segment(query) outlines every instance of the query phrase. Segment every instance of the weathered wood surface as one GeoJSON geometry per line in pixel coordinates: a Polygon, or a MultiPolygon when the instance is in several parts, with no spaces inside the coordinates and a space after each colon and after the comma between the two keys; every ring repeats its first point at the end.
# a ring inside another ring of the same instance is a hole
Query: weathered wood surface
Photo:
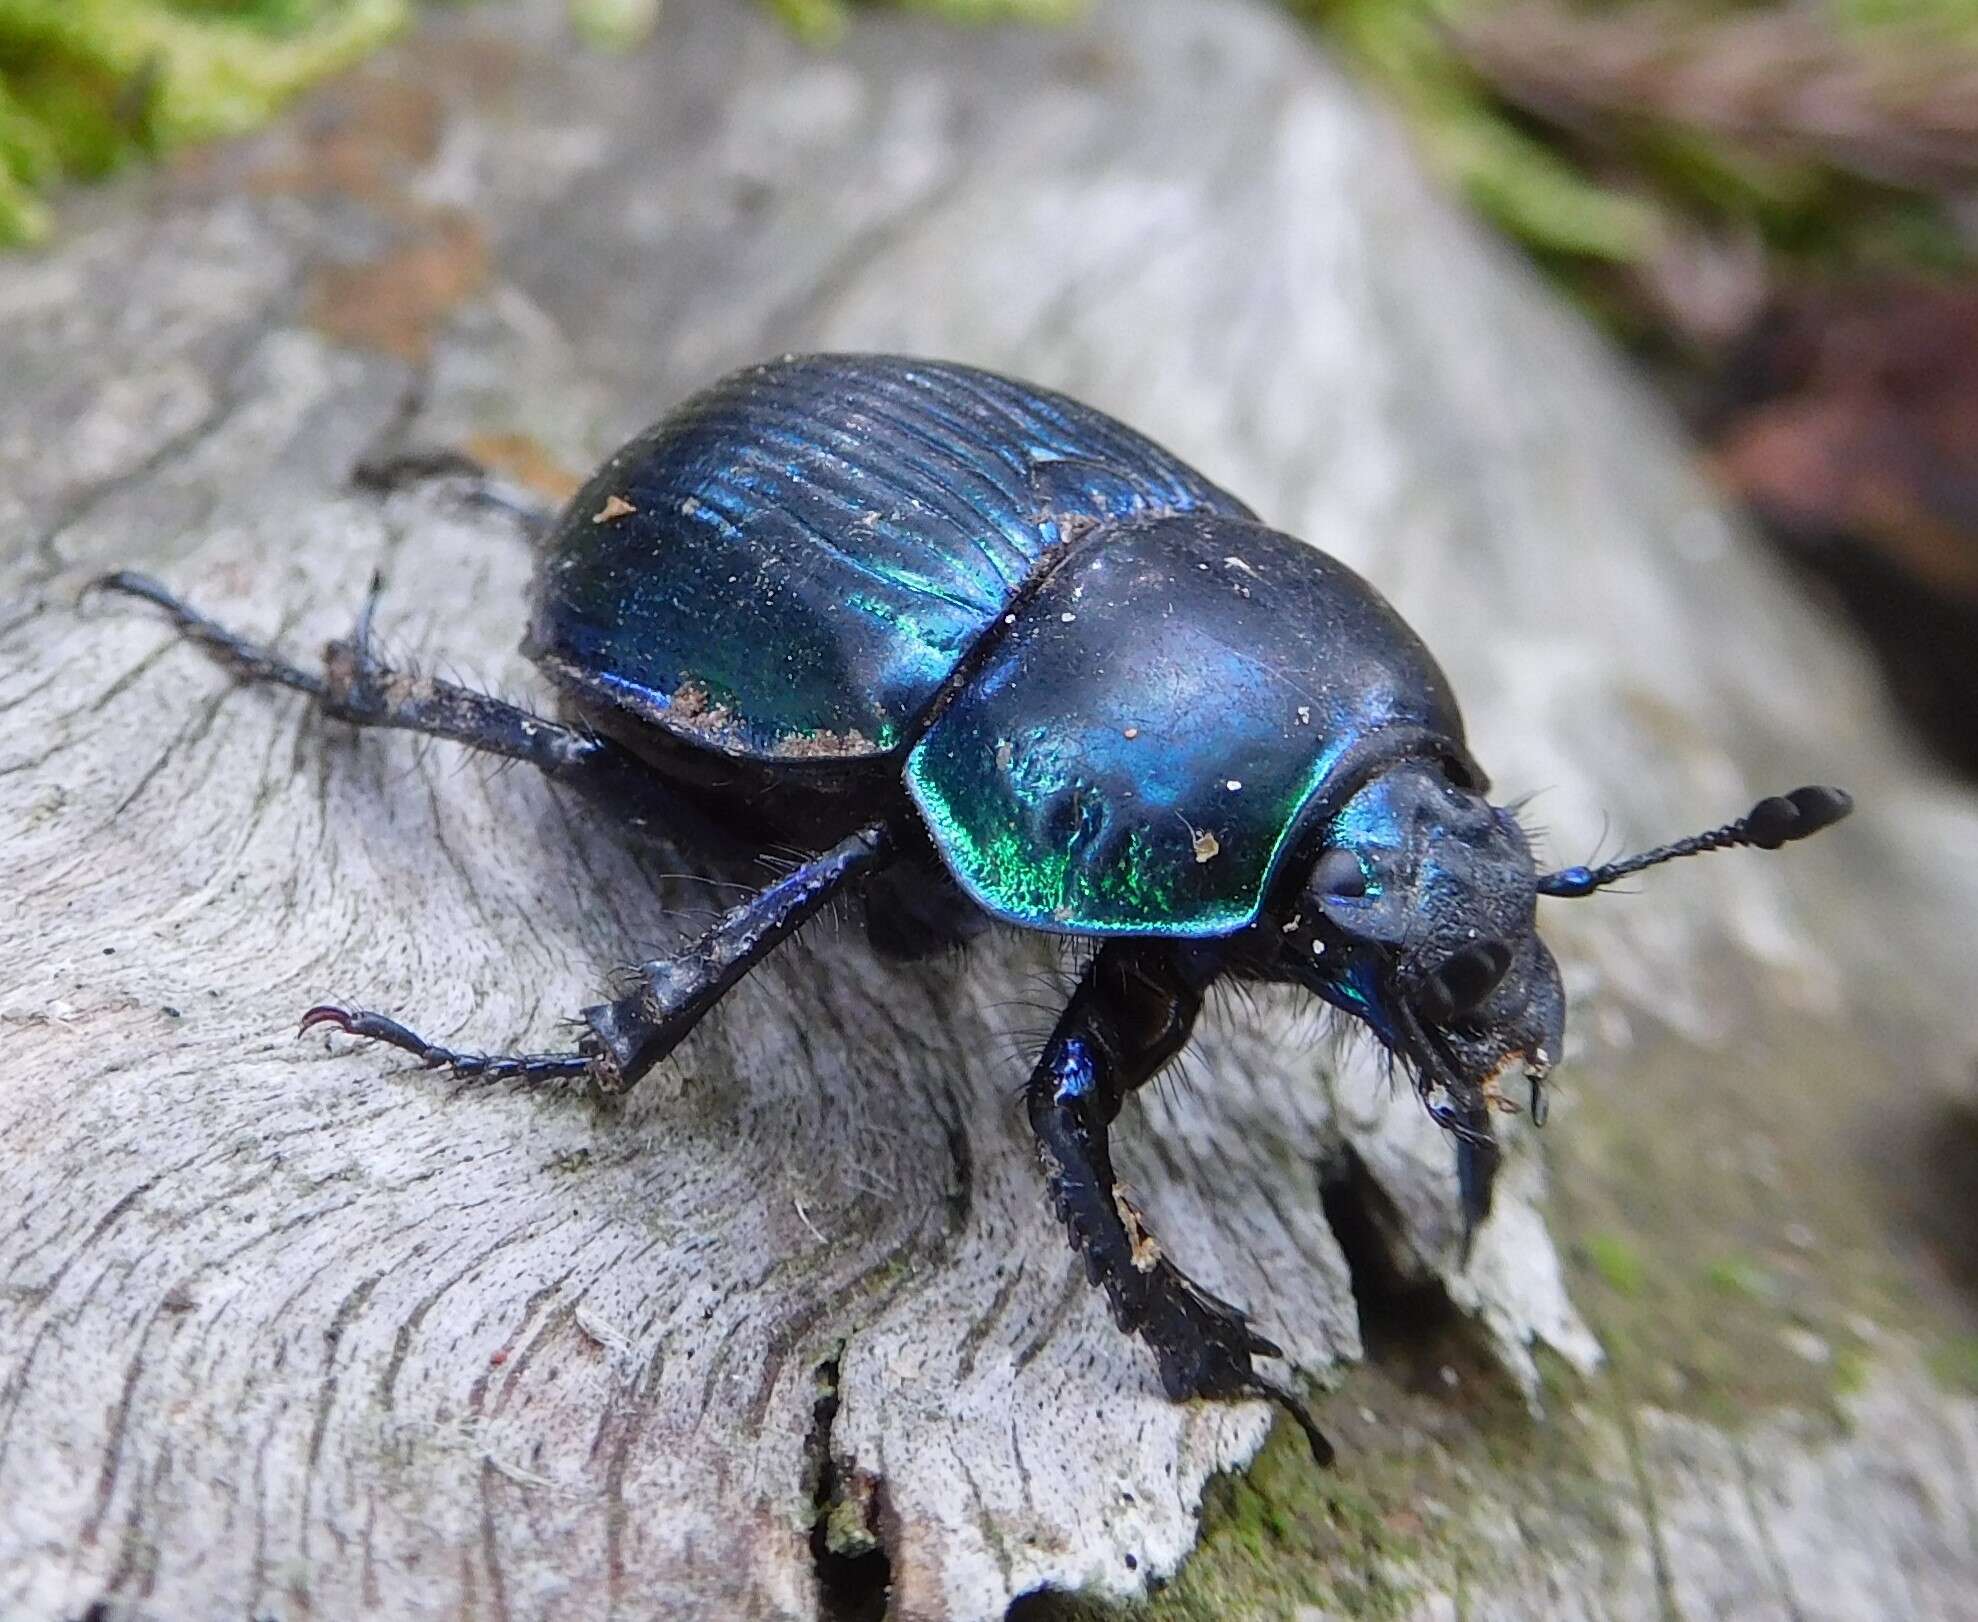
{"type": "MultiPolygon", "coordinates": [[[[1084,1285],[1046,1210],[1013,1092],[1064,965],[1048,942],[999,937],[961,964],[889,969],[846,927],[819,926],[755,980],[622,1110],[448,1085],[337,1041],[292,1039],[293,1015],[324,996],[390,1009],[467,1045],[546,1045],[612,966],[691,928],[716,895],[531,777],[307,719],[294,696],[238,689],[133,605],[74,608],[75,588],[106,566],[147,567],[220,616],[307,650],[345,629],[372,568],[387,572],[386,646],[517,694],[541,691],[515,653],[526,552],[509,527],[427,490],[382,501],[349,488],[352,465],[385,439],[471,444],[544,481],[578,469],[720,368],[788,348],[893,346],[1009,368],[1112,407],[1385,585],[1446,659],[1501,788],[1542,787],[1557,852],[1699,826],[1805,775],[1849,782],[1871,812],[1791,863],[1744,859],[1547,921],[1581,1006],[1553,1142],[1627,1114],[1650,1081],[1703,1054],[1700,1142],[1747,1132],[1708,1066],[1745,1033],[1837,1054],[1794,1118],[1854,1122],[1880,1096],[1892,1177],[1967,1063],[1978,820],[1891,747],[1861,663],[1739,546],[1659,421],[1552,302],[1426,193],[1396,139],[1276,17],[1192,0],[1116,0],[1066,34],[962,33],[876,16],[823,56],[723,0],[672,0],[653,46],[626,61],[579,54],[546,0],[450,14],[265,138],[84,201],[54,252],[0,264],[0,1032],[0,1614],[176,1616],[815,1616],[883,1574],[875,1559],[820,1568],[811,1547],[825,1454],[842,1497],[832,1541],[882,1543],[897,1616],[989,1616],[1040,1584],[1129,1594],[1187,1554],[1205,1479],[1251,1455],[1270,1422],[1260,1406],[1173,1408],[1084,1285]]],[[[1430,1535],[1417,1584],[1425,1614],[1524,1615],[1952,1616],[1978,1582],[1978,1420],[1881,1330],[1851,1440],[1778,1416],[1739,1440],[1597,1378],[1585,1403],[1615,1537],[1590,1546],[1541,1474],[1446,1489],[1483,1563],[1430,1535]]],[[[1318,1187],[1351,1143],[1392,1208],[1390,1242],[1480,1322],[1510,1380],[1531,1382],[1533,1342],[1595,1363],[1538,1212],[1540,1160],[1517,1129],[1501,1212],[1458,1274],[1446,1151],[1361,1052],[1337,1061],[1296,1006],[1227,1008],[1188,1073],[1128,1116],[1124,1160],[1172,1248],[1323,1377],[1361,1351],[1351,1281],[1318,1187]]]]}

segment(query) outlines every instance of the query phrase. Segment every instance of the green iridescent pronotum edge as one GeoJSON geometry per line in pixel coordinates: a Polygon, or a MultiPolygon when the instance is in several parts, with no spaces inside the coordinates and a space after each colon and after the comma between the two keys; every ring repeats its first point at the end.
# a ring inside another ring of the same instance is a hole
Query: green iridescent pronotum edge
{"type": "Polygon", "coordinates": [[[1427,652],[1375,591],[1343,565],[1299,541],[1248,521],[1201,514],[1127,521],[1093,530],[1047,578],[907,758],[908,787],[946,861],[977,903],[1008,922],[1068,933],[1207,937],[1237,931],[1255,920],[1278,868],[1314,808],[1331,800],[1342,772],[1382,739],[1431,734],[1460,749],[1461,724],[1446,684],[1427,652]]]}
{"type": "Polygon", "coordinates": [[[1032,833],[1051,797],[989,796],[974,812],[945,798],[948,787],[968,790],[966,766],[922,744],[909,756],[908,781],[917,805],[974,901],[1008,922],[1069,933],[1210,937],[1233,933],[1254,922],[1285,846],[1327,778],[1330,761],[1315,761],[1303,780],[1275,801],[1261,820],[1281,825],[1277,839],[1268,842],[1191,826],[1175,812],[1179,833],[1162,836],[1157,818],[1149,814],[1104,852],[1077,833],[1057,844],[1038,844],[1032,833]]]}

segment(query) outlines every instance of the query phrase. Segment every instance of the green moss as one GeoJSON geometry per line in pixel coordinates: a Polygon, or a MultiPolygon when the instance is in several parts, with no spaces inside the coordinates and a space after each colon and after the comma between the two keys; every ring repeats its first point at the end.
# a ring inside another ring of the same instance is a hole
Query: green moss
{"type": "Polygon", "coordinates": [[[880,1541],[867,1521],[867,1510],[865,1506],[850,1498],[839,1498],[829,1507],[824,1520],[824,1539],[826,1548],[835,1554],[854,1558],[867,1554],[880,1547],[880,1541]]]}
{"type": "MultiPolygon", "coordinates": [[[[1969,236],[1956,225],[1950,190],[1876,182],[1840,168],[1839,150],[1780,155],[1758,131],[1746,137],[1713,125],[1704,114],[1684,123],[1680,95],[1659,103],[1646,91],[1609,105],[1596,98],[1555,122],[1508,100],[1467,56],[1459,34],[1499,0],[1288,0],[1388,95],[1412,125],[1426,158],[1488,218],[1524,245],[1596,314],[1625,329],[1643,319],[1639,301],[1624,295],[1614,265],[1647,265],[1667,248],[1695,237],[1756,241],[1766,250],[1773,276],[1889,263],[1908,268],[1970,267],[1969,236]]],[[[1958,51],[1978,44],[1978,7],[1969,0],[1832,0],[1815,23],[1847,36],[1869,72],[1880,54],[1909,80],[1935,62],[1954,85],[1958,51]],[[1918,30],[1931,30],[1944,48],[1921,57],[1912,44],[1918,30]]],[[[1712,0],[1677,8],[1630,0],[1604,8],[1607,26],[1659,44],[1669,77],[1677,77],[1718,48],[1715,25],[1783,9],[1779,0],[1712,0]]],[[[1803,64],[1786,51],[1770,69],[1756,56],[1742,64],[1747,96],[1798,95],[1803,64]]],[[[1902,96],[1893,90],[1878,105],[1891,145],[1901,146],[1902,96]]]]}
{"type": "Polygon", "coordinates": [[[1641,1256],[1626,1240],[1614,1233],[1598,1233],[1587,1236],[1582,1242],[1582,1248],[1589,1263],[1597,1275],[1612,1290],[1626,1297],[1638,1297],[1643,1290],[1644,1272],[1641,1256]]]}
{"type": "Polygon", "coordinates": [[[46,233],[50,216],[38,197],[63,175],[87,178],[109,173],[134,157],[252,128],[306,85],[363,57],[404,24],[410,0],[244,0],[222,7],[209,0],[0,0],[0,241],[31,241],[46,233]]]}
{"type": "Polygon", "coordinates": [[[0,77],[0,243],[33,240],[47,233],[50,214],[36,193],[51,182],[59,167],[55,143],[49,132],[0,77]]]}
{"type": "Polygon", "coordinates": [[[1493,103],[1486,89],[1450,48],[1437,0],[1292,0],[1293,7],[1311,18],[1396,100],[1419,134],[1433,163],[1462,189],[1486,215],[1529,244],[1557,253],[1601,259],[1638,260],[1649,254],[1662,230],[1654,207],[1595,182],[1547,144],[1531,135],[1493,103]]]}
{"type": "Polygon", "coordinates": [[[1837,1404],[1858,1395],[1865,1389],[1872,1366],[1866,1351],[1858,1345],[1850,1345],[1837,1350],[1832,1363],[1832,1390],[1837,1404]]]}
{"type": "MultiPolygon", "coordinates": [[[[1751,1015],[1723,1045],[1697,1046],[1666,1030],[1605,1062],[1591,1057],[1574,1080],[1586,1103],[1546,1144],[1553,1167],[1552,1229],[1567,1250],[1571,1294],[1608,1351],[1608,1399],[1619,1409],[1646,1402],[1740,1430],[1780,1408],[1833,1416],[1860,1375],[1858,1321],[1925,1334],[1932,1320],[1917,1277],[1896,1260],[1887,1241],[1893,1192],[1858,1150],[1858,1099],[1901,1075],[1901,1061],[1875,1033],[1792,1014],[1761,984],[1729,995],[1751,1015]],[[1829,1349],[1825,1357],[1802,1355],[1816,1341],[1829,1349]]],[[[1761,972],[1725,961],[1698,972],[1733,979],[1761,972]]]]}
{"type": "MultiPolygon", "coordinates": [[[[91,179],[182,145],[246,131],[261,124],[300,90],[368,55],[409,21],[416,0],[0,0],[0,246],[38,241],[52,228],[46,196],[62,179],[91,179]]],[[[593,47],[621,51],[642,42],[660,17],[663,0],[568,0],[574,31],[593,47]]],[[[1061,21],[1077,13],[1084,0],[894,0],[959,21],[1061,21]]],[[[800,35],[823,42],[840,34],[850,14],[847,0],[764,0],[800,35]]]]}
{"type": "MultiPolygon", "coordinates": [[[[1319,1420],[1340,1446],[1340,1464],[1330,1471],[1316,1467],[1294,1427],[1281,1423],[1247,1472],[1214,1480],[1205,1496],[1202,1535],[1196,1550],[1171,1583],[1140,1602],[1118,1606],[1078,1594],[1028,1601],[1025,1622],[1230,1622],[1294,1616],[1309,1608],[1340,1618],[1392,1619],[1417,1615],[1425,1596],[1490,1590],[1510,1580],[1503,1506],[1518,1505],[1520,1517],[1577,1546],[1620,1550],[1634,1533],[1590,1461],[1589,1437],[1574,1414],[1587,1392],[1583,1380],[1550,1358],[1543,1373],[1559,1407],[1540,1422],[1520,1400],[1452,1401],[1443,1380],[1391,1365],[1357,1367],[1319,1409],[1319,1420]]],[[[1466,1370],[1464,1387],[1481,1377],[1466,1370]]]]}
{"type": "Polygon", "coordinates": [[[1292,1427],[1280,1426],[1248,1472],[1218,1479],[1206,1495],[1202,1544],[1173,1584],[1134,1614],[1193,1622],[1232,1617],[1286,1614],[1306,1604],[1352,1617],[1391,1618],[1407,1615],[1421,1588],[1403,1574],[1422,1556],[1424,1527],[1415,1508],[1397,1501],[1394,1484],[1365,1471],[1321,1471],[1292,1427]]]}
{"type": "Polygon", "coordinates": [[[1844,24],[1858,30],[1871,30],[1884,27],[1927,27],[1937,29],[1950,37],[1978,43],[1978,6],[1971,0],[1825,0],[1823,8],[1844,24]]]}
{"type": "Polygon", "coordinates": [[[572,23],[587,43],[607,51],[627,50],[641,43],[650,33],[660,17],[661,0],[569,0],[572,23]]]}
{"type": "Polygon", "coordinates": [[[1746,1258],[1727,1256],[1712,1261],[1703,1268],[1703,1280],[1714,1290],[1756,1301],[1769,1300],[1777,1295],[1777,1285],[1766,1272],[1746,1258]]]}
{"type": "MultiPolygon", "coordinates": [[[[343,0],[335,6],[297,7],[287,0],[246,0],[222,16],[162,0],[0,0],[0,62],[7,66],[9,83],[60,82],[145,146],[162,147],[242,131],[258,124],[303,86],[373,50],[407,21],[409,0],[343,0]],[[105,107],[98,98],[108,90],[122,104],[105,107]]],[[[59,143],[66,127],[58,119],[49,125],[59,143]]]]}
{"type": "MultiPolygon", "coordinates": [[[[969,24],[1005,22],[1032,23],[1060,23],[1071,19],[1083,10],[1087,0],[891,0],[899,8],[931,12],[948,21],[969,24]]],[[[850,23],[853,12],[852,0],[766,0],[775,11],[799,36],[817,43],[828,43],[839,37],[850,23]]]]}
{"type": "Polygon", "coordinates": [[[1978,1396],[1978,1336],[1964,1335],[1951,1338],[1934,1347],[1928,1356],[1928,1366],[1934,1378],[1948,1388],[1978,1396]]]}

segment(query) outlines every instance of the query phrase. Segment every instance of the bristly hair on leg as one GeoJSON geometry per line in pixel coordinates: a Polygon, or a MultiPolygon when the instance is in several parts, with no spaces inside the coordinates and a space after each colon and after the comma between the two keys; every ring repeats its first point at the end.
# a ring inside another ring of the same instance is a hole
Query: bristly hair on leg
{"type": "Polygon", "coordinates": [[[1101,939],[1074,935],[1051,936],[1058,949],[1064,999],[1068,1000],[1091,966],[1103,944],[1101,939]]]}
{"type": "Polygon", "coordinates": [[[1225,975],[1211,984],[1204,1012],[1215,1018],[1222,1018],[1227,1016],[1233,1004],[1241,1003],[1241,1013],[1246,1023],[1254,1024],[1262,1018],[1257,986],[1238,977],[1225,975]]]}
{"type": "MultiPolygon", "coordinates": [[[[1059,968],[1030,970],[1020,978],[1020,995],[998,1000],[988,1006],[992,1013],[1016,1011],[1030,1017],[1002,1032],[1002,1063],[1018,1068],[1026,1078],[1041,1056],[1072,993],[1059,968]]],[[[1027,1083],[1017,1083],[1017,1093],[1020,1098],[1027,1083]]]]}
{"type": "Polygon", "coordinates": [[[1318,998],[1298,998],[1290,1007],[1286,1031],[1285,1046],[1300,1051],[1312,1051],[1336,1040],[1335,1024],[1345,1016],[1318,998]]]}
{"type": "Polygon", "coordinates": [[[772,881],[780,881],[814,858],[814,853],[786,843],[762,846],[755,854],[755,861],[772,876],[772,881]]]}
{"type": "Polygon", "coordinates": [[[1203,1090],[1201,1059],[1192,1042],[1185,1045],[1164,1064],[1142,1087],[1143,1094],[1150,1087],[1166,1108],[1176,1108],[1188,1094],[1203,1090]]]}
{"type": "Polygon", "coordinates": [[[1405,1067],[1396,1052],[1380,1041],[1360,1020],[1328,1006],[1319,1006],[1312,1011],[1320,1021],[1316,1042],[1328,1050],[1328,1062],[1335,1074],[1344,1074],[1349,1067],[1349,1056],[1355,1048],[1371,1042],[1390,1103],[1400,1089],[1398,1080],[1405,1072],[1405,1067]]]}

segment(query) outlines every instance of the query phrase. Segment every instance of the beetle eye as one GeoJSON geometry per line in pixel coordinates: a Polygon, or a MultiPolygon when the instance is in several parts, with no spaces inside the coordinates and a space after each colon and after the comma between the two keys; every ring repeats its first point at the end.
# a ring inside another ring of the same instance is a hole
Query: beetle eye
{"type": "Polygon", "coordinates": [[[1421,1014],[1432,1023],[1444,1024],[1475,1009],[1497,986],[1510,966],[1512,952],[1505,941],[1477,942],[1453,954],[1424,984],[1417,1000],[1421,1014]]]}
{"type": "Polygon", "coordinates": [[[1312,893],[1331,899],[1356,899],[1366,896],[1368,889],[1367,878],[1359,857],[1351,850],[1336,846],[1324,852],[1315,867],[1310,886],[1312,893]]]}

